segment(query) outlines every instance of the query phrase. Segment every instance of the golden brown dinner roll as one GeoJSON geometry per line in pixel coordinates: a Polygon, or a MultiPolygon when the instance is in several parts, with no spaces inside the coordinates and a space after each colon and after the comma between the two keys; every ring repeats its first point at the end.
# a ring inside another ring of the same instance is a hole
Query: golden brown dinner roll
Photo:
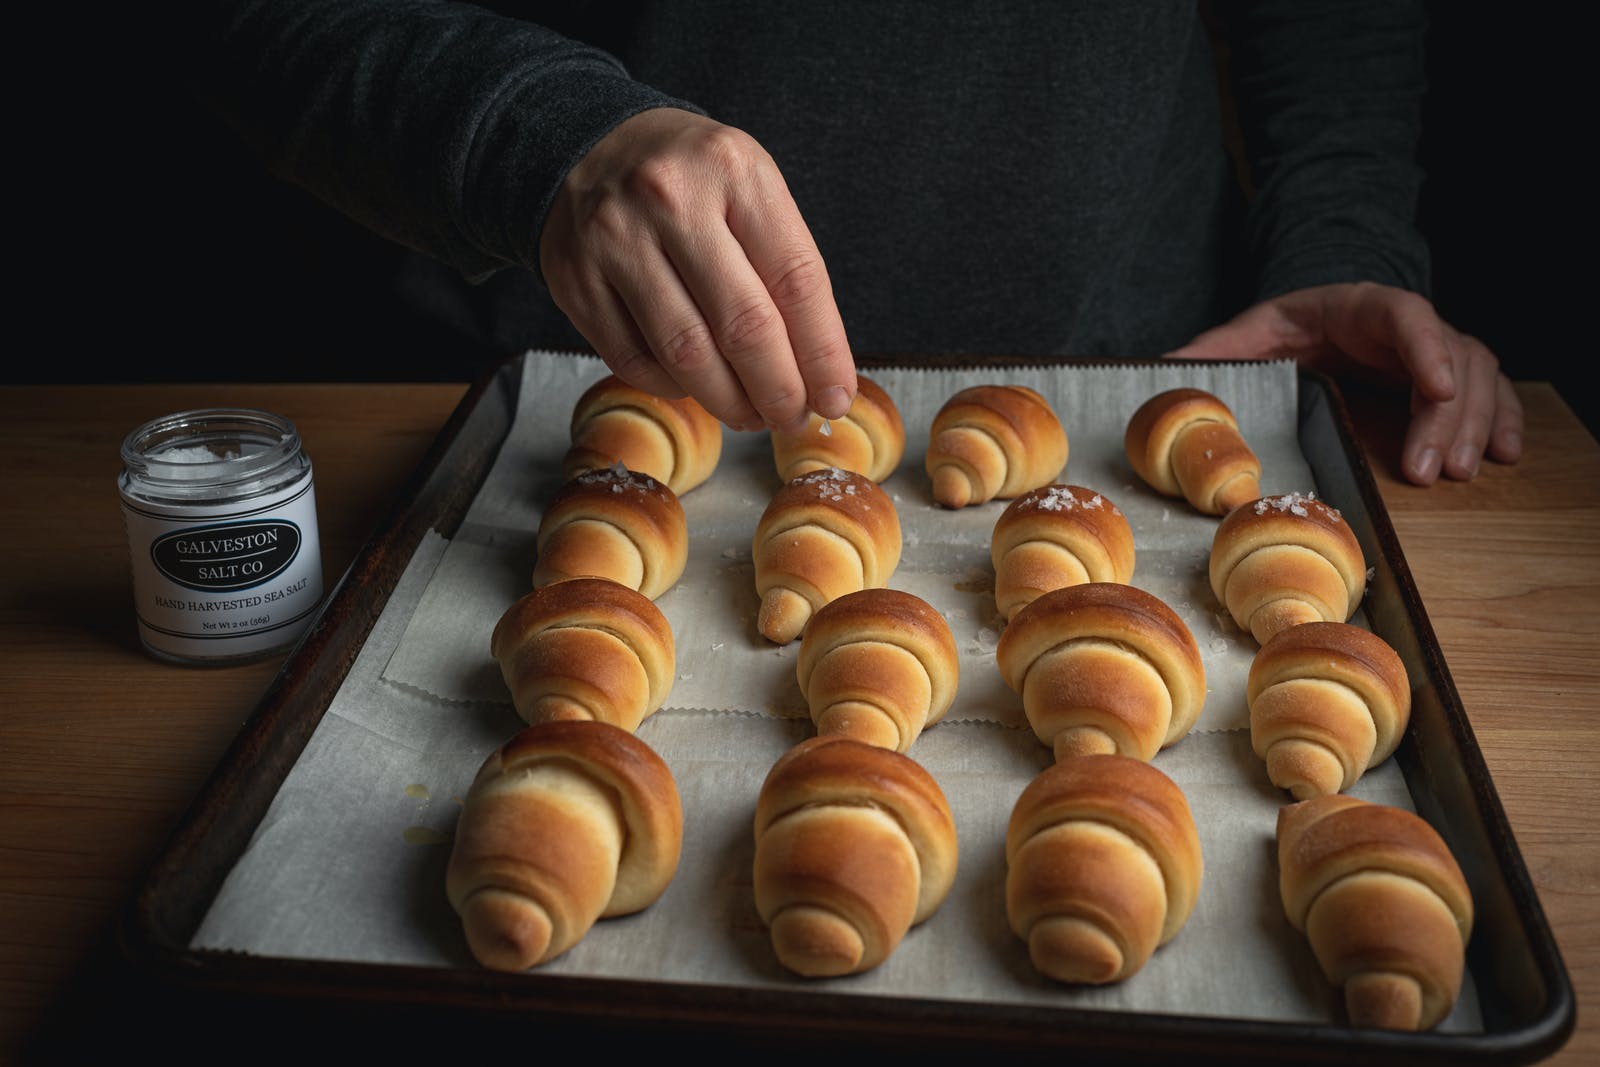
{"type": "Polygon", "coordinates": [[[1197,645],[1189,629],[1168,605],[1143,589],[1115,583],[1087,583],[1047,592],[1020,610],[1001,633],[996,652],[998,666],[1007,685],[1021,695],[1026,716],[1038,739],[1053,748],[1057,759],[1092,753],[1117,753],[1146,761],[1187,734],[1200,714],[1206,695],[1205,669],[1197,645]]]}
{"type": "Polygon", "coordinates": [[[804,629],[797,665],[798,680],[819,735],[839,734],[904,753],[925,727],[937,722],[952,704],[959,680],[959,659],[954,637],[944,617],[921,598],[898,590],[875,588],[848,593],[819,609],[804,629]]]}
{"type": "Polygon", "coordinates": [[[1196,388],[1174,388],[1150,398],[1135,413],[1126,427],[1124,441],[1126,454],[1136,473],[1148,484],[1166,496],[1182,498],[1205,514],[1224,515],[1236,506],[1259,497],[1260,462],[1244,440],[1233,412],[1218,397],[1196,388]]]}
{"type": "Polygon", "coordinates": [[[1094,490],[1072,485],[1054,484],[1025,492],[1010,503],[997,519],[991,538],[991,557],[996,576],[995,591],[997,609],[1008,621],[1022,607],[1047,591],[1087,582],[1130,583],[1136,561],[1132,531],[1126,516],[1107,498],[1094,490]]]}
{"type": "Polygon", "coordinates": [[[890,496],[865,475],[829,467],[793,479],[773,497],[758,523],[753,542],[756,590],[761,599],[758,628],[765,637],[782,645],[797,637],[814,612],[829,602],[854,590],[884,586],[898,564],[902,545],[899,518],[890,496]]]}
{"type": "Polygon", "coordinates": [[[934,500],[947,508],[957,508],[984,503],[991,499],[1008,499],[1055,480],[1066,465],[1069,450],[1066,432],[1046,399],[1033,389],[1018,385],[981,385],[963,389],[951,397],[936,414],[930,429],[930,444],[925,457],[925,468],[932,481],[934,500]]]}
{"type": "Polygon", "coordinates": [[[944,900],[953,884],[958,858],[957,832],[946,798],[933,777],[911,758],[891,750],[834,735],[806,739],[783,755],[770,770],[758,797],[755,821],[754,893],[757,910],[768,927],[778,961],[791,971],[807,977],[835,976],[867,971],[885,961],[911,927],[926,920],[944,900]]]}
{"type": "Polygon", "coordinates": [[[487,758],[471,786],[462,807],[447,870],[447,897],[462,921],[470,949],[480,964],[498,971],[518,971],[553,959],[581,940],[599,918],[636,913],[658,900],[677,870],[682,838],[682,811],[676,785],[668,767],[649,746],[627,731],[599,721],[555,721],[527,727],[487,758]]]}
{"type": "Polygon", "coordinates": [[[1255,655],[1246,683],[1254,752],[1265,761],[1270,780],[1299,800],[1348,790],[1366,770],[1388,758],[1396,750],[1410,717],[1411,697],[1406,669],[1397,652],[1374,633],[1346,623],[1316,622],[1289,627],[1271,638],[1255,655]]]}
{"type": "Polygon", "coordinates": [[[1289,922],[1306,936],[1327,979],[1343,989],[1349,1022],[1357,1026],[1402,1030],[1431,1029],[1449,1013],[1459,993],[1473,920],[1473,901],[1460,868],[1439,834],[1422,818],[1403,809],[1364,801],[1344,794],[1331,794],[1287,805],[1278,811],[1277,840],[1281,898],[1289,922]]]}
{"type": "Polygon", "coordinates": [[[1232,510],[1218,526],[1213,539],[1209,565],[1210,585],[1218,600],[1241,628],[1249,630],[1261,645],[1288,626],[1317,621],[1348,622],[1365,594],[1366,566],[1359,542],[1338,511],[1309,494],[1290,493],[1265,497],[1232,510]]]}
{"type": "Polygon", "coordinates": [[[1006,911],[1012,931],[1027,944],[1033,965],[1048,978],[1067,983],[1105,984],[1124,980],[1142,968],[1156,949],[1173,939],[1194,910],[1202,881],[1203,861],[1197,830],[1185,795],[1163,772],[1139,760],[1110,754],[1073,757],[1053,764],[1028,784],[1014,805],[1006,835],[1006,911]]]}
{"type": "Polygon", "coordinates": [[[654,601],[680,578],[687,561],[688,539],[686,518],[676,494],[653,477],[617,467],[583,473],[565,484],[553,497],[536,533],[538,558],[532,578],[535,588],[572,577],[602,577],[637,590],[654,601]]]}
{"type": "Polygon", "coordinates": [[[829,467],[854,471],[881,483],[898,469],[905,447],[905,431],[899,410],[889,395],[873,380],[857,375],[858,391],[850,409],[843,418],[828,421],[813,413],[805,429],[793,434],[772,430],[771,439],[778,474],[785,483],[798,476],[829,467]]]}
{"type": "Polygon", "coordinates": [[[672,686],[675,666],[675,638],[666,618],[648,596],[608,579],[576,578],[549,584],[525,595],[507,609],[491,634],[490,651],[499,664],[519,715],[528,723],[566,719],[603,721],[633,732],[644,718],[661,708],[672,686]]]}
{"type": "Polygon", "coordinates": [[[693,398],[672,399],[654,396],[611,374],[588,388],[576,404],[571,419],[571,446],[564,460],[564,472],[568,479],[591,470],[606,469],[620,464],[630,470],[649,475],[680,496],[706,481],[719,463],[722,447],[722,425],[693,398]]]}

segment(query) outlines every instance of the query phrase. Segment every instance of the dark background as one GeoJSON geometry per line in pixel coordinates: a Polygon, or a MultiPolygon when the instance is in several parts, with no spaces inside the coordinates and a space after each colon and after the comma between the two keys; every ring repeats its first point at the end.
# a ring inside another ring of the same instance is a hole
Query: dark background
{"type": "MultiPolygon", "coordinates": [[[[41,325],[41,346],[25,345],[3,374],[9,382],[273,380],[463,381],[473,379],[498,354],[481,350],[423,318],[395,295],[393,280],[402,254],[298,190],[271,178],[213,117],[173,86],[169,72],[141,63],[137,35],[106,34],[73,57],[105,87],[78,106],[68,105],[62,122],[24,105],[20,142],[45,147],[41,153],[16,152],[12,163],[33,195],[17,198],[17,232],[32,233],[34,266],[15,305],[17,324],[41,325]],[[16,160],[38,160],[38,171],[16,168],[16,160]]],[[[1572,61],[1581,32],[1568,7],[1546,6],[1559,14],[1541,19],[1538,6],[1432,3],[1428,94],[1421,162],[1427,175],[1419,218],[1435,252],[1435,303],[1448,320],[1485,340],[1514,380],[1552,380],[1595,431],[1595,407],[1579,386],[1592,350],[1578,329],[1578,309],[1593,299],[1589,210],[1578,197],[1578,160],[1594,121],[1586,115],[1579,121],[1578,69],[1572,61]]],[[[42,83],[45,97],[57,98],[62,84],[42,83]]]]}

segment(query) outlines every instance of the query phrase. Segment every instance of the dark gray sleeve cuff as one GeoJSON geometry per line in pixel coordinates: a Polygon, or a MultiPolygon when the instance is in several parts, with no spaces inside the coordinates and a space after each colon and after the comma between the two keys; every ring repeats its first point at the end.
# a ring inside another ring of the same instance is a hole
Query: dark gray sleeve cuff
{"type": "Polygon", "coordinates": [[[549,30],[465,4],[408,0],[230,0],[183,24],[181,52],[191,86],[233,124],[277,175],[305,189],[370,229],[478,279],[510,266],[537,270],[539,234],[553,197],[572,165],[610,129],[640,111],[658,107],[697,108],[632,80],[614,56],[549,30]]]}

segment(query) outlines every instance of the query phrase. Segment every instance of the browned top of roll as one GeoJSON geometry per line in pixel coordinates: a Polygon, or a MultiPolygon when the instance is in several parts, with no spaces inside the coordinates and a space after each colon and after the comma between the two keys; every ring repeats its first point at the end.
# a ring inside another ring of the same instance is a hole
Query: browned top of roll
{"type": "Polygon", "coordinates": [[[1311,622],[1289,627],[1273,636],[1255,655],[1248,675],[1247,698],[1252,703],[1265,688],[1290,678],[1325,678],[1342,682],[1363,691],[1370,690],[1382,695],[1391,706],[1404,710],[1410,707],[1410,685],[1404,664],[1397,652],[1383,639],[1361,627],[1341,622],[1311,622]]]}
{"type": "Polygon", "coordinates": [[[722,425],[692,397],[670,398],[655,396],[626,382],[612,374],[597,381],[582,394],[574,408],[570,424],[573,446],[564,462],[568,475],[611,466],[623,457],[610,453],[603,438],[586,434],[586,426],[600,413],[628,407],[658,424],[672,441],[673,455],[654,457],[651,465],[636,468],[662,480],[679,484],[681,492],[704,482],[719,461],[722,447],[722,425]]]}
{"type": "Polygon", "coordinates": [[[568,481],[553,495],[540,524],[540,543],[549,530],[574,518],[589,518],[609,522],[632,534],[636,541],[643,537],[663,546],[687,545],[687,524],[681,501],[671,489],[651,476],[619,467],[588,471],[568,481]]]}
{"type": "Polygon", "coordinates": [[[1055,411],[1041,394],[1027,386],[986,384],[968,387],[958,391],[947,400],[936,414],[930,429],[930,436],[935,437],[948,426],[972,419],[987,427],[1002,426],[1010,432],[1004,434],[1007,444],[1020,448],[1030,467],[1045,464],[1045,455],[1065,450],[1065,432],[1055,411]]]}
{"type": "Polygon", "coordinates": [[[1360,602],[1366,584],[1366,563],[1358,539],[1339,511],[1308,493],[1293,492],[1263,497],[1237,507],[1221,520],[1213,539],[1209,568],[1213,591],[1219,602],[1226,604],[1226,582],[1235,565],[1254,550],[1267,545],[1290,544],[1302,545],[1324,555],[1344,579],[1352,607],[1360,602]]]}
{"type": "Polygon", "coordinates": [[[758,547],[775,534],[798,525],[816,523],[834,530],[838,523],[828,515],[843,516],[852,527],[862,530],[875,550],[871,559],[865,561],[867,571],[871,574],[874,561],[882,565],[886,575],[898,561],[901,547],[901,529],[897,510],[888,494],[866,475],[837,468],[828,468],[795,477],[775,494],[758,522],[754,542],[758,547]]]}
{"type": "Polygon", "coordinates": [[[1004,418],[1025,440],[1037,427],[1052,425],[1059,427],[1059,421],[1053,410],[1041,394],[1029,387],[1015,384],[983,384],[963,388],[948,398],[935,417],[934,428],[936,433],[941,419],[948,419],[962,407],[980,407],[994,412],[1004,418]]]}
{"type": "Polygon", "coordinates": [[[995,524],[991,542],[991,558],[996,567],[1008,549],[1026,540],[1050,540],[1042,529],[1055,525],[1075,528],[1101,547],[1113,571],[1101,580],[1129,582],[1135,565],[1135,546],[1130,524],[1122,511],[1104,495],[1092,489],[1075,485],[1053,484],[1029,491],[1013,500],[1002,512],[995,524]]]}
{"type": "Polygon", "coordinates": [[[1142,760],[1115,754],[1075,756],[1049,766],[1028,784],[1015,802],[1007,827],[1006,854],[1008,864],[1028,839],[1053,825],[1077,819],[1101,823],[1125,834],[1144,845],[1161,869],[1168,899],[1168,913],[1162,936],[1163,942],[1185,923],[1197,900],[1203,872],[1201,847],[1191,810],[1181,789],[1163,772],[1142,760]]]}
{"type": "Polygon", "coordinates": [[[1297,929],[1304,930],[1307,913],[1321,891],[1336,880],[1359,871],[1385,871],[1411,877],[1433,889],[1450,908],[1465,941],[1473,923],[1473,902],[1460,867],[1437,831],[1420,816],[1401,808],[1366,801],[1344,794],[1329,794],[1280,807],[1277,822],[1277,840],[1281,895],[1287,916],[1297,929]]]}
{"type": "Polygon", "coordinates": [[[854,639],[896,644],[914,655],[928,673],[933,712],[940,716],[953,698],[959,675],[959,654],[952,630],[942,614],[921,598],[900,590],[878,587],[848,593],[821,607],[807,624],[796,668],[802,689],[806,689],[811,672],[825,653],[854,639]]]}
{"type": "Polygon", "coordinates": [[[1020,610],[1002,631],[996,651],[997,662],[1009,686],[1020,691],[1026,671],[1039,654],[1068,638],[1091,636],[1120,641],[1142,650],[1160,648],[1164,660],[1156,665],[1173,692],[1175,718],[1184,716],[1187,697],[1196,713],[1204,693],[1204,664],[1193,635],[1174,610],[1159,598],[1137,587],[1118,583],[1087,583],[1047,592],[1020,610]],[[1184,678],[1171,677],[1163,665],[1168,658],[1183,666],[1184,678]]]}
{"type": "Polygon", "coordinates": [[[769,771],[757,799],[754,827],[758,839],[774,821],[799,808],[817,805],[873,806],[889,814],[905,831],[920,861],[923,882],[919,899],[923,905],[943,899],[954,879],[958,852],[956,829],[947,799],[933,776],[914,760],[898,752],[846,738],[823,735],[805,739],[781,755],[769,771]]]}
{"type": "Polygon", "coordinates": [[[509,644],[554,626],[591,625],[635,635],[646,635],[666,649],[674,649],[674,636],[666,617],[650,598],[629,587],[608,579],[581,577],[559,581],[536,589],[515,601],[500,618],[491,634],[490,653],[498,659],[509,644]]]}
{"type": "Polygon", "coordinates": [[[1148,399],[1137,409],[1127,425],[1124,437],[1125,452],[1136,473],[1149,484],[1169,495],[1182,495],[1172,474],[1168,454],[1172,440],[1180,428],[1196,421],[1216,421],[1237,429],[1238,423],[1231,409],[1215,395],[1197,388],[1181,387],[1162,392],[1148,399]]]}
{"type": "MultiPolygon", "coordinates": [[[[479,772],[478,780],[515,775],[523,768],[549,761],[573,763],[616,793],[626,830],[617,881],[619,894],[629,886],[653,899],[665,886],[675,872],[681,850],[683,817],[680,798],[672,772],[658,754],[645,742],[623,728],[599,721],[551,721],[524,728],[492,754],[479,772]]],[[[621,913],[647,903],[614,899],[609,909],[621,913]]]]}

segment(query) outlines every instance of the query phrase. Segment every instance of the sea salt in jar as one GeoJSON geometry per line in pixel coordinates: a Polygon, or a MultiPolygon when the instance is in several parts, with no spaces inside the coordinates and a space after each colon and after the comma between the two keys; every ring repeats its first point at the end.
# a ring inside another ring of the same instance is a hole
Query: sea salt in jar
{"type": "Polygon", "coordinates": [[[184,663],[226,663],[261,658],[292,645],[308,626],[322,599],[322,572],[311,464],[291,421],[258,410],[217,408],[186,411],[153,420],[130,432],[121,448],[124,469],[118,480],[131,557],[139,640],[153,656],[184,663]]]}

